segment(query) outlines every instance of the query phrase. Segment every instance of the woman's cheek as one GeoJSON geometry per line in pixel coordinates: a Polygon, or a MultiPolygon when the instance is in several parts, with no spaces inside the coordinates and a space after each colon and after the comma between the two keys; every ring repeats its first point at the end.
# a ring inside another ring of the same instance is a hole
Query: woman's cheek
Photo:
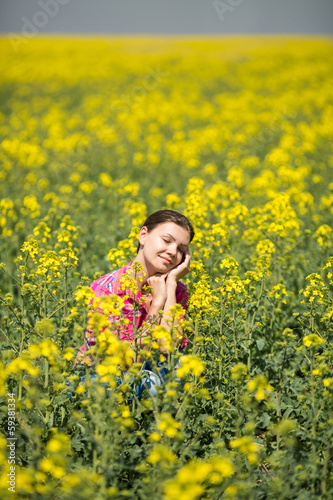
{"type": "Polygon", "coordinates": [[[179,265],[181,263],[183,255],[180,255],[178,259],[177,260],[177,265],[179,265]]]}

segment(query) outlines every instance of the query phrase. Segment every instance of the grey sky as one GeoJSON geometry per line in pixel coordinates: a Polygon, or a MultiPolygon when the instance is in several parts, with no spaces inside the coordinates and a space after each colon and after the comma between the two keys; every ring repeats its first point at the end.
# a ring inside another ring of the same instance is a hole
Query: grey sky
{"type": "Polygon", "coordinates": [[[29,33],[102,33],[114,34],[129,33],[193,34],[216,33],[220,34],[241,33],[276,33],[327,34],[333,33],[333,0],[0,0],[0,32],[29,33]]]}

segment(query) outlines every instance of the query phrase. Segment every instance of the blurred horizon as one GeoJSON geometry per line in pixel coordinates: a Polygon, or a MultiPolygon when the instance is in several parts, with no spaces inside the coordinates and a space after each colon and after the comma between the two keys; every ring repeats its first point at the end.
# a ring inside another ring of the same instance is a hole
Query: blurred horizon
{"type": "Polygon", "coordinates": [[[111,0],[97,0],[92,4],[91,0],[1,0],[0,11],[0,34],[16,34],[30,39],[37,34],[111,36],[175,36],[187,35],[192,36],[249,35],[329,35],[333,34],[333,0],[278,0],[209,0],[184,0],[180,2],[176,0],[140,0],[129,0],[118,2],[111,0]]]}

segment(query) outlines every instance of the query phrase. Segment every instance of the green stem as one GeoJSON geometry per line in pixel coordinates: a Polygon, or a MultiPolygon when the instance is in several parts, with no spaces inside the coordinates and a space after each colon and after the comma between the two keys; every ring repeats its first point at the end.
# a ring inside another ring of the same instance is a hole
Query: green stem
{"type": "Polygon", "coordinates": [[[233,335],[234,349],[235,353],[235,357],[238,361],[237,344],[236,339],[235,322],[235,317],[234,302],[233,305],[233,335]]]}
{"type": "Polygon", "coordinates": [[[6,338],[8,342],[11,346],[13,350],[17,353],[19,353],[19,352],[15,346],[10,340],[9,338],[4,331],[0,328],[0,331],[2,335],[6,338]]]}
{"type": "Polygon", "coordinates": [[[46,315],[46,281],[44,280],[43,284],[43,288],[42,305],[42,317],[44,318],[46,315]]]}
{"type": "MultiPolygon", "coordinates": [[[[65,302],[64,304],[61,305],[54,310],[48,317],[48,319],[49,319],[57,313],[58,311],[66,306],[65,302]]],[[[69,302],[68,300],[67,304],[69,302]]],[[[71,300],[73,300],[72,298],[71,300]]],[[[66,316],[66,313],[65,314],[66,316]]]]}
{"type": "Polygon", "coordinates": [[[97,452],[96,448],[94,448],[93,453],[93,472],[96,473],[97,463],[97,452]]]}
{"type": "Polygon", "coordinates": [[[23,349],[23,347],[25,337],[25,333],[24,329],[22,329],[22,333],[20,345],[19,355],[20,357],[23,349]]]}
{"type": "MultiPolygon", "coordinates": [[[[276,399],[277,403],[277,417],[278,423],[280,422],[281,418],[281,411],[280,407],[281,401],[281,391],[278,391],[276,399]]],[[[280,445],[280,438],[281,440],[280,432],[277,432],[277,452],[279,451],[280,445]]]]}
{"type": "Polygon", "coordinates": [[[223,379],[222,378],[222,368],[223,350],[223,342],[222,338],[223,330],[223,308],[222,297],[221,299],[221,313],[220,318],[221,316],[220,331],[220,360],[221,362],[219,364],[219,380],[223,379]]]}
{"type": "Polygon", "coordinates": [[[252,335],[253,331],[254,330],[250,329],[248,337],[248,347],[249,345],[248,352],[248,358],[247,363],[248,373],[250,373],[251,367],[251,351],[250,346],[252,339],[252,335]]]}
{"type": "Polygon", "coordinates": [[[67,295],[68,277],[68,270],[66,266],[65,271],[65,284],[64,301],[64,316],[66,319],[67,313],[67,295]]]}
{"type": "Polygon", "coordinates": [[[47,358],[45,358],[45,377],[44,388],[47,388],[48,387],[49,371],[49,363],[47,358]]]}
{"type": "MultiPolygon", "coordinates": [[[[24,279],[24,275],[23,273],[21,280],[21,318],[25,317],[24,316],[24,302],[23,293],[24,279]]],[[[22,334],[21,338],[19,355],[21,355],[23,348],[23,346],[25,335],[24,329],[22,327],[22,334]]],[[[25,266],[27,262],[27,257],[26,259],[25,266]]],[[[20,383],[21,385],[21,382],[20,383]]]]}
{"type": "Polygon", "coordinates": [[[18,400],[20,401],[22,398],[22,374],[20,374],[19,379],[19,385],[18,400]]]}
{"type": "Polygon", "coordinates": [[[194,336],[193,343],[193,347],[192,351],[194,355],[197,349],[196,348],[196,342],[198,331],[198,320],[196,317],[195,323],[194,336]]]}
{"type": "Polygon", "coordinates": [[[235,405],[237,409],[237,414],[238,416],[236,420],[236,425],[235,434],[236,438],[239,438],[241,434],[241,428],[242,416],[243,414],[239,404],[239,391],[236,391],[236,403],[235,405]]]}
{"type": "MultiPolygon", "coordinates": [[[[323,479],[321,483],[321,487],[322,495],[326,495],[327,489],[327,484],[326,479],[328,467],[328,463],[330,455],[330,440],[328,440],[327,443],[323,468],[323,479]]],[[[332,419],[332,411],[330,411],[329,416],[329,421],[333,420],[332,419]]]]}
{"type": "Polygon", "coordinates": [[[310,379],[311,387],[311,406],[312,424],[311,429],[312,447],[311,445],[312,451],[312,460],[314,468],[313,469],[312,492],[315,493],[315,488],[316,466],[316,461],[317,457],[316,448],[316,403],[315,392],[314,381],[313,368],[313,364],[314,352],[312,347],[311,349],[310,367],[311,375],[310,379]]]}
{"type": "MultiPolygon", "coordinates": [[[[23,293],[24,279],[25,275],[26,274],[22,273],[21,280],[21,312],[22,318],[24,315],[24,298],[23,293]]],[[[27,262],[27,259],[26,260],[27,262]]],[[[26,263],[25,264],[26,266],[26,263]]]]}
{"type": "Polygon", "coordinates": [[[323,497],[325,494],[326,496],[327,488],[327,484],[326,479],[328,466],[328,462],[330,453],[330,443],[328,440],[325,455],[325,457],[323,469],[323,479],[321,483],[321,489],[323,497]]]}

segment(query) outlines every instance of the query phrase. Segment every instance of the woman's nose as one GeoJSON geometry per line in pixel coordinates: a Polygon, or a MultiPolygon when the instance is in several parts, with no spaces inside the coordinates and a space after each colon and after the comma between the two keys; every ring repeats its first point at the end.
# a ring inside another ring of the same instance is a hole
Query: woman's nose
{"type": "Polygon", "coordinates": [[[175,256],[177,252],[177,245],[175,244],[173,244],[168,246],[168,251],[169,255],[175,256]]]}

